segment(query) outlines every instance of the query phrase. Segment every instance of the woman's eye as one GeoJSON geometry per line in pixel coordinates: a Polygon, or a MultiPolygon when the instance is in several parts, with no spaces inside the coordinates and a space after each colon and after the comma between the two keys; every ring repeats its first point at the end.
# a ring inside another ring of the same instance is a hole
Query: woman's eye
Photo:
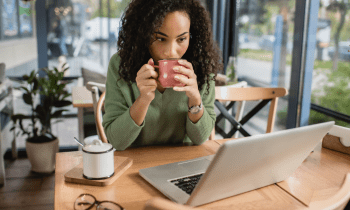
{"type": "Polygon", "coordinates": [[[179,41],[182,42],[186,40],[186,38],[184,36],[183,38],[179,38],[179,41]]]}
{"type": "Polygon", "coordinates": [[[159,41],[165,41],[165,39],[160,37],[156,37],[156,40],[159,41]]]}

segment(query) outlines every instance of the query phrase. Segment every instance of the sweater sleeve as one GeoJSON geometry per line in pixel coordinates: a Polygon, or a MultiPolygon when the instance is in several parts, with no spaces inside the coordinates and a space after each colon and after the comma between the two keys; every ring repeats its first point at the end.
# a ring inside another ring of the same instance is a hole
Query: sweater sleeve
{"type": "Polygon", "coordinates": [[[208,138],[209,137],[211,132],[214,127],[216,119],[216,115],[214,111],[215,91],[215,81],[211,80],[210,81],[210,86],[208,95],[207,93],[207,84],[203,85],[203,89],[200,92],[202,98],[202,102],[204,111],[202,116],[197,123],[193,123],[187,115],[186,127],[186,130],[187,134],[191,141],[195,144],[201,144],[205,142],[208,138]]]}
{"type": "Polygon", "coordinates": [[[124,90],[122,92],[123,88],[128,88],[128,85],[123,81],[118,83],[118,80],[120,77],[118,73],[119,65],[119,57],[116,53],[111,59],[108,69],[106,85],[105,108],[105,113],[103,116],[103,125],[107,139],[113,146],[117,150],[124,150],[132,144],[138,136],[141,130],[145,123],[140,126],[138,126],[130,116],[130,108],[132,104],[131,96],[131,91],[124,90]],[[120,83],[125,83],[124,87],[120,87],[120,83]],[[124,94],[129,92],[130,94],[124,94]]]}

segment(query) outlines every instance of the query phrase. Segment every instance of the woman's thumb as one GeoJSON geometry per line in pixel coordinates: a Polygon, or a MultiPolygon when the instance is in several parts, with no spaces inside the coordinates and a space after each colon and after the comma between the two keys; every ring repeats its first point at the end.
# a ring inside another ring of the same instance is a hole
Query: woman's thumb
{"type": "Polygon", "coordinates": [[[148,62],[148,64],[153,66],[154,65],[154,61],[153,58],[150,58],[148,62]]]}

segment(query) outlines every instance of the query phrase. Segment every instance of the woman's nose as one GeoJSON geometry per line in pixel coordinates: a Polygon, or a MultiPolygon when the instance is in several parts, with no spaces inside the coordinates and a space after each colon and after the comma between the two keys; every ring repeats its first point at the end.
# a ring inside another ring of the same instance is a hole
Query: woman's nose
{"type": "Polygon", "coordinates": [[[177,48],[176,43],[173,43],[169,44],[169,45],[166,50],[165,53],[164,53],[167,58],[178,58],[177,48]]]}

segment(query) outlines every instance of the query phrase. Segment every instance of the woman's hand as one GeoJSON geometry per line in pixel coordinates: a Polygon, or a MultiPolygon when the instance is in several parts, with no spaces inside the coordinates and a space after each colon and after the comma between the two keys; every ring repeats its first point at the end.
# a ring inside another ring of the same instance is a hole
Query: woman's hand
{"type": "Polygon", "coordinates": [[[185,91],[189,99],[189,106],[195,105],[199,105],[201,101],[200,93],[199,93],[196,74],[194,72],[193,67],[191,63],[185,60],[179,60],[178,63],[184,66],[176,66],[172,69],[177,73],[182,73],[180,74],[176,74],[174,79],[186,85],[183,87],[178,87],[180,86],[173,87],[173,90],[178,91],[185,91]]]}
{"type": "Polygon", "coordinates": [[[157,87],[157,83],[156,79],[158,78],[158,73],[156,72],[154,67],[152,66],[154,62],[152,58],[148,61],[148,63],[143,65],[139,71],[138,71],[136,79],[137,86],[140,92],[140,100],[142,100],[148,103],[152,103],[151,102],[155,97],[155,91],[157,87]]]}

